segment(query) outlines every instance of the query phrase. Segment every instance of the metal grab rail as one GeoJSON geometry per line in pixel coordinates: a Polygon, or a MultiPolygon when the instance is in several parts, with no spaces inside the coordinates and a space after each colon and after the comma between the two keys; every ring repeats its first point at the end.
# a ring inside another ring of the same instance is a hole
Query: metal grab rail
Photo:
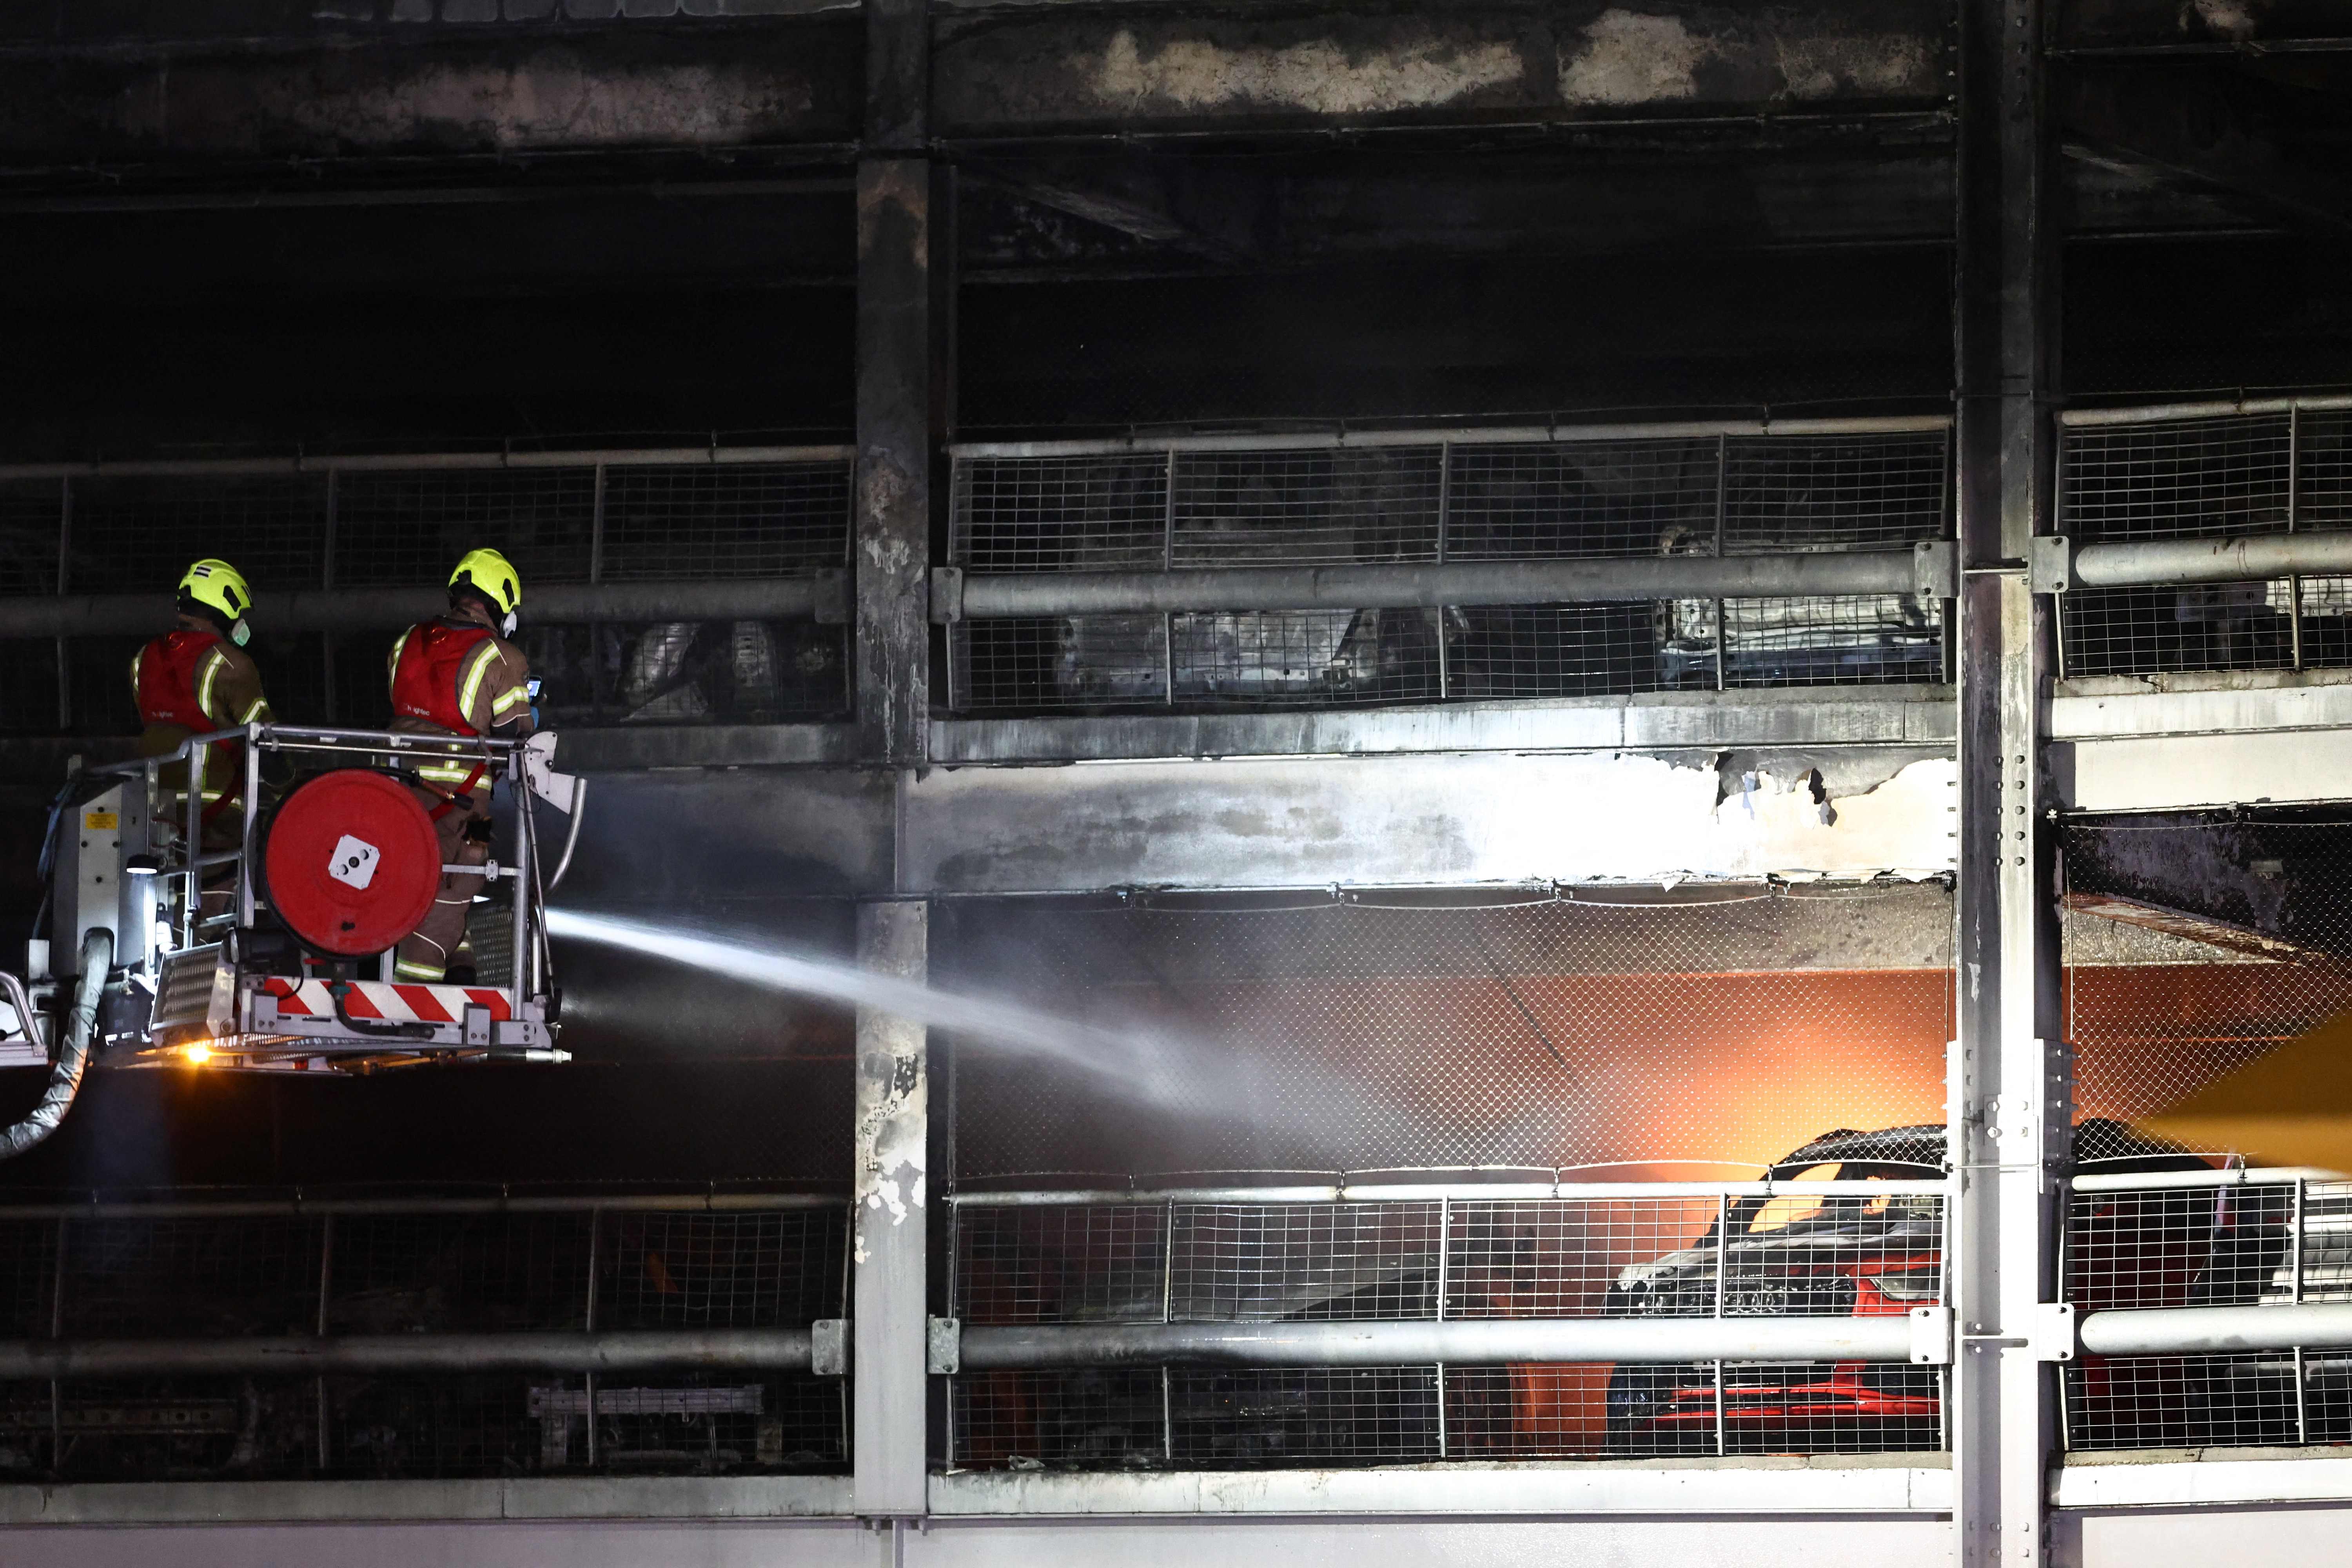
{"type": "Polygon", "coordinates": [[[961,1329],[958,1371],[975,1371],[1190,1363],[1257,1366],[1340,1366],[1733,1361],[1950,1363],[1950,1312],[1932,1306],[1896,1316],[1383,1320],[1353,1321],[1191,1322],[966,1326],[961,1329]]]}
{"type": "Polygon", "coordinates": [[[0,1342],[0,1380],[183,1375],[528,1372],[560,1373],[620,1373],[683,1368],[732,1371],[810,1371],[813,1332],[805,1329],[727,1329],[451,1334],[411,1334],[141,1340],[43,1340],[0,1342]]]}
{"type": "Polygon", "coordinates": [[[1330,1204],[1434,1201],[1444,1199],[1469,1202],[1733,1196],[1947,1196],[1951,1185],[1944,1180],[1769,1181],[1588,1183],[1558,1180],[1538,1183],[1349,1183],[1271,1186],[1169,1187],[1077,1190],[959,1191],[946,1200],[956,1208],[1030,1207],[1185,1204],[1330,1204]]]}
{"type": "Polygon", "coordinates": [[[1517,605],[1643,600],[1916,595],[1942,599],[1955,594],[1955,547],[1948,542],[1921,542],[1909,549],[1724,556],[1669,555],[1566,559],[973,574],[953,567],[934,569],[931,583],[931,619],[947,624],[965,618],[1113,614],[1443,607],[1450,605],[1517,605]]]}
{"type": "MultiPolygon", "coordinates": [[[[835,567],[802,576],[534,584],[528,608],[534,618],[550,623],[807,619],[845,624],[848,605],[846,572],[835,567]]],[[[254,615],[269,630],[296,633],[383,629],[429,620],[447,607],[445,588],[410,586],[373,589],[257,590],[254,615]]],[[[171,624],[174,601],[166,594],[0,597],[0,637],[39,637],[141,634],[171,624]]]]}

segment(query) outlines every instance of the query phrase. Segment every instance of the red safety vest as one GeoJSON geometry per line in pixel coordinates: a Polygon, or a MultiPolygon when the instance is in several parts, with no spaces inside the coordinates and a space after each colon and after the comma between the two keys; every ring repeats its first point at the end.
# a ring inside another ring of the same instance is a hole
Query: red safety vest
{"type": "Polygon", "coordinates": [[[211,649],[224,639],[213,631],[182,627],[156,639],[146,646],[140,659],[136,696],[142,718],[145,723],[178,725],[198,734],[209,731],[216,727],[200,703],[196,679],[211,649]]]}
{"type": "MultiPolygon", "coordinates": [[[[182,627],[149,643],[139,659],[136,695],[142,721],[149,725],[174,725],[202,734],[220,728],[201,704],[197,679],[214,647],[225,639],[211,630],[182,627]]],[[[203,809],[203,821],[209,823],[239,800],[244,773],[244,749],[241,742],[214,746],[202,772],[202,784],[225,779],[220,795],[203,809]]]]}
{"type": "Polygon", "coordinates": [[[477,624],[453,625],[438,620],[413,627],[404,643],[392,678],[392,698],[396,716],[425,720],[452,733],[466,736],[478,735],[459,705],[459,679],[468,658],[494,633],[477,624]]]}

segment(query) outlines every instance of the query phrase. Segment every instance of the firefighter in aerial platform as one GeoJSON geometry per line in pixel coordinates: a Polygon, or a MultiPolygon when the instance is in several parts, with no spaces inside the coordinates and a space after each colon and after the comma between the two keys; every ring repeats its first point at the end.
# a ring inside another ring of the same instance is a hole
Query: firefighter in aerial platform
{"type": "MultiPolygon", "coordinates": [[[[273,721],[257,668],[244,648],[251,635],[247,615],[253,600],[246,579],[227,562],[208,558],[191,564],[178,584],[177,627],[142,647],[130,663],[131,683],[142,721],[142,754],[152,757],[172,752],[191,736],[273,721]]],[[[219,743],[207,748],[202,772],[201,846],[208,853],[235,847],[241,842],[245,762],[243,743],[219,743]]],[[[162,769],[158,782],[184,801],[189,770],[177,763],[162,769]]],[[[207,913],[220,895],[206,891],[207,913]]]]}
{"type": "MultiPolygon", "coordinates": [[[[521,738],[534,729],[526,658],[511,642],[520,599],[519,578],[511,563],[496,550],[477,549],[460,560],[449,582],[449,611],[439,618],[407,629],[394,645],[389,660],[394,731],[415,733],[521,738]]],[[[490,773],[477,761],[438,758],[418,766],[413,788],[436,824],[444,865],[479,866],[488,860],[490,835],[490,773]]],[[[430,912],[395,952],[394,977],[411,982],[471,981],[470,966],[461,952],[467,907],[483,884],[477,875],[446,874],[430,912]]]]}

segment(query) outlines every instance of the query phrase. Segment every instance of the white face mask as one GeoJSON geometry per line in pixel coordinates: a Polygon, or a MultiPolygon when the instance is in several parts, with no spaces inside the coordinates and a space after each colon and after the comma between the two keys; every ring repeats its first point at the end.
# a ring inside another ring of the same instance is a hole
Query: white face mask
{"type": "Polygon", "coordinates": [[[511,638],[517,629],[518,618],[516,612],[509,611],[503,616],[499,624],[500,636],[511,638]]]}
{"type": "Polygon", "coordinates": [[[230,630],[230,639],[234,645],[241,648],[247,645],[251,637],[250,625],[241,616],[235,622],[230,630]]]}

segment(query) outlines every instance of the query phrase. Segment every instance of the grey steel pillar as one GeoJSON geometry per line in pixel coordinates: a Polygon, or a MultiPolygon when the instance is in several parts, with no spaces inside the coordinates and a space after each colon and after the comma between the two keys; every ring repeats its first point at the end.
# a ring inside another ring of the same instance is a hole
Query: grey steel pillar
{"type": "MultiPolygon", "coordinates": [[[[852,1345],[854,1506],[859,1515],[892,1518],[923,1514],[927,1500],[927,1031],[920,1023],[861,1006],[856,1020],[853,1342],[852,1345]]],[[[856,911],[857,958],[861,969],[921,982],[928,969],[928,905],[919,900],[865,903],[856,911]]]]}
{"type": "Polygon", "coordinates": [[[943,417],[949,380],[941,356],[945,311],[932,262],[951,226],[950,204],[933,202],[935,173],[928,144],[929,38],[925,0],[868,0],[866,133],[857,172],[856,463],[853,521],[856,715],[864,753],[870,760],[907,766],[922,762],[928,732],[929,633],[927,595],[932,531],[932,465],[944,442],[943,417]]]}
{"type": "Polygon", "coordinates": [[[2036,1305],[2053,1299],[2060,1167],[2071,1139],[2071,1093],[2061,1022],[2053,839],[2040,820],[2043,799],[2038,721],[2052,660],[2049,603],[2030,594],[2023,570],[2030,538],[2050,531],[2054,242],[2048,188],[2040,0],[1963,0],[1961,42],[1956,342],[1960,537],[1958,1027],[1950,1085],[1959,1192],[1953,1259],[1958,1342],[1952,1384],[1958,1561],[1973,1568],[2027,1568],[2046,1559],[2046,1473],[2056,1448],[2054,1370],[2035,1359],[2036,1305]]]}
{"type": "MultiPolygon", "coordinates": [[[[933,466],[945,445],[944,285],[952,268],[936,268],[951,204],[936,204],[928,136],[929,30],[926,0],[866,0],[866,111],[857,175],[856,463],[852,519],[855,711],[862,759],[903,777],[925,760],[929,716],[928,580],[931,556],[933,466]]],[[[865,1517],[898,1521],[927,1511],[927,1048],[921,1024],[862,1007],[856,1024],[852,1336],[854,1510],[865,1517]]],[[[857,910],[856,945],[861,967],[921,982],[928,971],[928,906],[913,900],[867,903],[857,910]]]]}

